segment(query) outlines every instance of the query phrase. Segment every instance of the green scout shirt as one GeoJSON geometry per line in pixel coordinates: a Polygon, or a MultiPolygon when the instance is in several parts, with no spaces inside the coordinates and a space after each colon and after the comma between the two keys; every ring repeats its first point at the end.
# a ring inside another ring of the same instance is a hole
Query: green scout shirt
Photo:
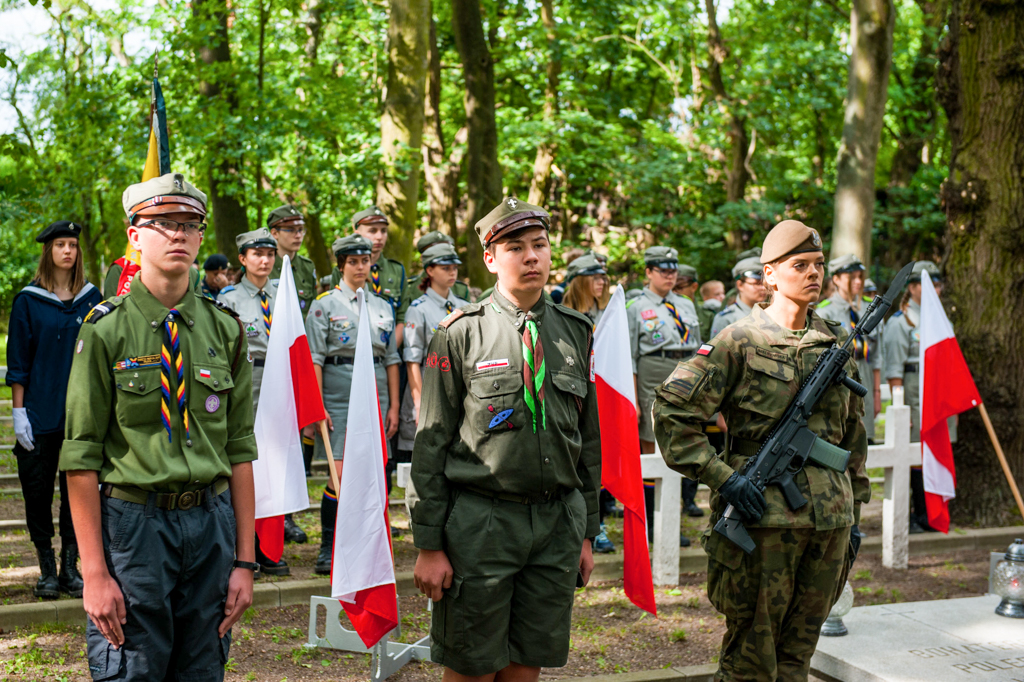
{"type": "MultiPolygon", "coordinates": [[[[368,290],[373,291],[372,272],[374,268],[378,268],[380,291],[377,295],[387,300],[394,311],[396,324],[404,324],[405,313],[410,301],[405,300],[406,279],[404,266],[400,263],[383,256],[377,262],[371,269],[371,276],[367,277],[366,283],[368,290]]],[[[331,287],[337,286],[342,279],[340,272],[336,266],[332,271],[330,283],[331,287]]]]}
{"type": "MultiPolygon", "coordinates": [[[[419,285],[423,277],[423,272],[407,279],[403,297],[402,307],[407,312],[411,303],[419,298],[424,293],[419,290],[419,285]]],[[[451,292],[464,301],[471,301],[468,285],[460,280],[458,280],[451,286],[451,292]]]]}
{"type": "Polygon", "coordinates": [[[700,304],[695,304],[701,331],[701,338],[705,340],[712,338],[711,329],[714,319],[721,307],[720,302],[715,299],[709,299],[709,301],[705,301],[700,304]]]}
{"type": "MultiPolygon", "coordinates": [[[[840,324],[824,320],[809,310],[807,328],[796,333],[782,328],[763,311],[766,304],[757,304],[749,315],[733,325],[731,333],[714,338],[709,351],[681,364],[658,390],[653,412],[656,437],[668,466],[686,477],[703,482],[715,492],[748,458],[733,451],[732,437],[762,443],[790,403],[824,351],[846,336],[840,324]],[[701,426],[720,410],[729,426],[730,445],[720,456],[710,444],[701,426]]],[[[819,437],[852,452],[846,473],[808,464],[795,476],[798,487],[810,503],[791,511],[777,486],[769,486],[764,493],[768,508],[755,527],[795,527],[825,530],[846,527],[858,521],[860,505],[870,500],[870,484],[865,469],[867,450],[866,435],[862,421],[863,401],[841,385],[831,386],[812,413],[807,427],[819,437]]],[[[712,526],[725,505],[712,493],[712,526]]],[[[847,362],[848,374],[858,380],[855,360],[847,362]]]]}
{"type": "MultiPolygon", "coordinates": [[[[173,440],[170,444],[161,420],[161,380],[160,357],[165,335],[163,323],[169,312],[137,278],[129,294],[102,303],[111,312],[98,316],[96,308],[81,329],[70,376],[70,385],[82,388],[68,393],[65,441],[60,456],[60,470],[98,470],[99,481],[159,492],[177,492],[204,488],[220,477],[231,476],[231,465],[257,459],[257,447],[253,431],[252,370],[247,344],[236,319],[208,298],[191,290],[175,307],[182,315],[177,324],[184,369],[192,446],[188,446],[176,403],[171,406],[173,440]]],[[[172,376],[172,392],[177,379],[172,376]]]]}
{"type": "Polygon", "coordinates": [[[545,388],[546,429],[539,424],[534,434],[531,415],[524,399],[522,336],[526,315],[495,290],[490,298],[471,304],[447,317],[432,338],[425,361],[421,409],[412,460],[412,477],[419,500],[412,513],[415,546],[422,549],[443,550],[443,530],[447,519],[450,491],[465,485],[489,492],[534,496],[569,488],[582,490],[588,512],[586,538],[599,533],[598,492],[600,485],[601,450],[596,391],[590,379],[591,321],[577,312],[541,298],[533,308],[544,350],[546,371],[545,388]]]}
{"type": "MultiPolygon", "coordinates": [[[[314,264],[312,260],[297,253],[291,263],[292,271],[303,319],[304,321],[312,301],[317,297],[317,282],[314,264]]],[[[283,265],[283,258],[279,256],[275,260],[275,264],[271,272],[270,277],[275,286],[280,286],[279,282],[283,265]]]]}

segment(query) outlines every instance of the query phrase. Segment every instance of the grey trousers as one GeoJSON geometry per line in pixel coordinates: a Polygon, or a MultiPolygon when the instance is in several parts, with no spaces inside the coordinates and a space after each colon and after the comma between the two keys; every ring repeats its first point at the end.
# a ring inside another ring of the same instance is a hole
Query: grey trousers
{"type": "Polygon", "coordinates": [[[120,649],[113,648],[90,619],[86,631],[89,666],[93,680],[171,680],[199,682],[223,680],[232,634],[219,639],[217,630],[224,617],[224,607],[235,554],[236,525],[229,490],[204,505],[185,510],[170,511],[101,496],[103,540],[108,569],[123,591],[128,622],[123,626],[125,641],[120,649]]]}

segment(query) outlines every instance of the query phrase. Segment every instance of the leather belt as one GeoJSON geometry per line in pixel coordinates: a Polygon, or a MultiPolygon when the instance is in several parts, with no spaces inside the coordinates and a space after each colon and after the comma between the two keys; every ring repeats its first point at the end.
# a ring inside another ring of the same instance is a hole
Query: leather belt
{"type": "Polygon", "coordinates": [[[661,357],[670,359],[685,360],[689,359],[694,355],[694,351],[682,350],[670,350],[666,351],[655,351],[644,355],[644,357],[661,357]]]}
{"type": "Polygon", "coordinates": [[[533,504],[546,503],[555,500],[560,500],[570,493],[572,489],[561,487],[553,491],[536,495],[521,495],[490,491],[473,486],[460,486],[458,490],[481,497],[511,502],[526,505],[533,504]]]}
{"type": "Polygon", "coordinates": [[[224,493],[229,487],[228,478],[219,478],[212,484],[200,490],[177,493],[151,493],[134,487],[117,485],[107,483],[101,484],[101,491],[104,496],[146,506],[149,502],[150,494],[154,496],[154,507],[169,510],[185,510],[202,505],[209,495],[218,496],[224,493]]]}
{"type": "MultiPolygon", "coordinates": [[[[324,358],[324,365],[354,365],[354,358],[339,356],[332,356],[324,358]]],[[[373,357],[373,364],[380,364],[382,359],[378,357],[373,357]]]]}
{"type": "Polygon", "coordinates": [[[915,374],[919,373],[919,365],[918,361],[913,363],[904,363],[904,373],[911,373],[915,374]]]}

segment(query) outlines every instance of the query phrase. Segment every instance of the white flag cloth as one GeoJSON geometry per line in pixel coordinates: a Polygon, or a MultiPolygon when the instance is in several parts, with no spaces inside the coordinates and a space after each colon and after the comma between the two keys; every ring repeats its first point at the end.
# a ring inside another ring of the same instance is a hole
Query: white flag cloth
{"type": "MultiPolygon", "coordinates": [[[[309,388],[294,385],[295,378],[307,375],[302,365],[303,354],[311,372],[312,363],[289,259],[285,256],[280,279],[262,380],[260,401],[255,417],[254,429],[259,456],[253,463],[257,519],[278,516],[310,508],[299,426],[300,407],[296,403],[296,387],[301,391],[309,388]]],[[[314,381],[312,390],[319,393],[314,381]]]]}

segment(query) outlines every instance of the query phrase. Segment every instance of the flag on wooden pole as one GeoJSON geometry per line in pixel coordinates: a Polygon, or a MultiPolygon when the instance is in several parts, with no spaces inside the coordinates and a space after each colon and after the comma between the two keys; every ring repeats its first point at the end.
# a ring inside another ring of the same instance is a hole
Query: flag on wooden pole
{"type": "Polygon", "coordinates": [[[624,506],[624,590],[628,598],[641,609],[657,616],[647,538],[647,522],[641,469],[637,413],[633,375],[630,363],[630,344],[624,293],[621,286],[617,286],[595,331],[594,345],[593,372],[597,393],[601,436],[602,462],[602,484],[624,506]]]}

